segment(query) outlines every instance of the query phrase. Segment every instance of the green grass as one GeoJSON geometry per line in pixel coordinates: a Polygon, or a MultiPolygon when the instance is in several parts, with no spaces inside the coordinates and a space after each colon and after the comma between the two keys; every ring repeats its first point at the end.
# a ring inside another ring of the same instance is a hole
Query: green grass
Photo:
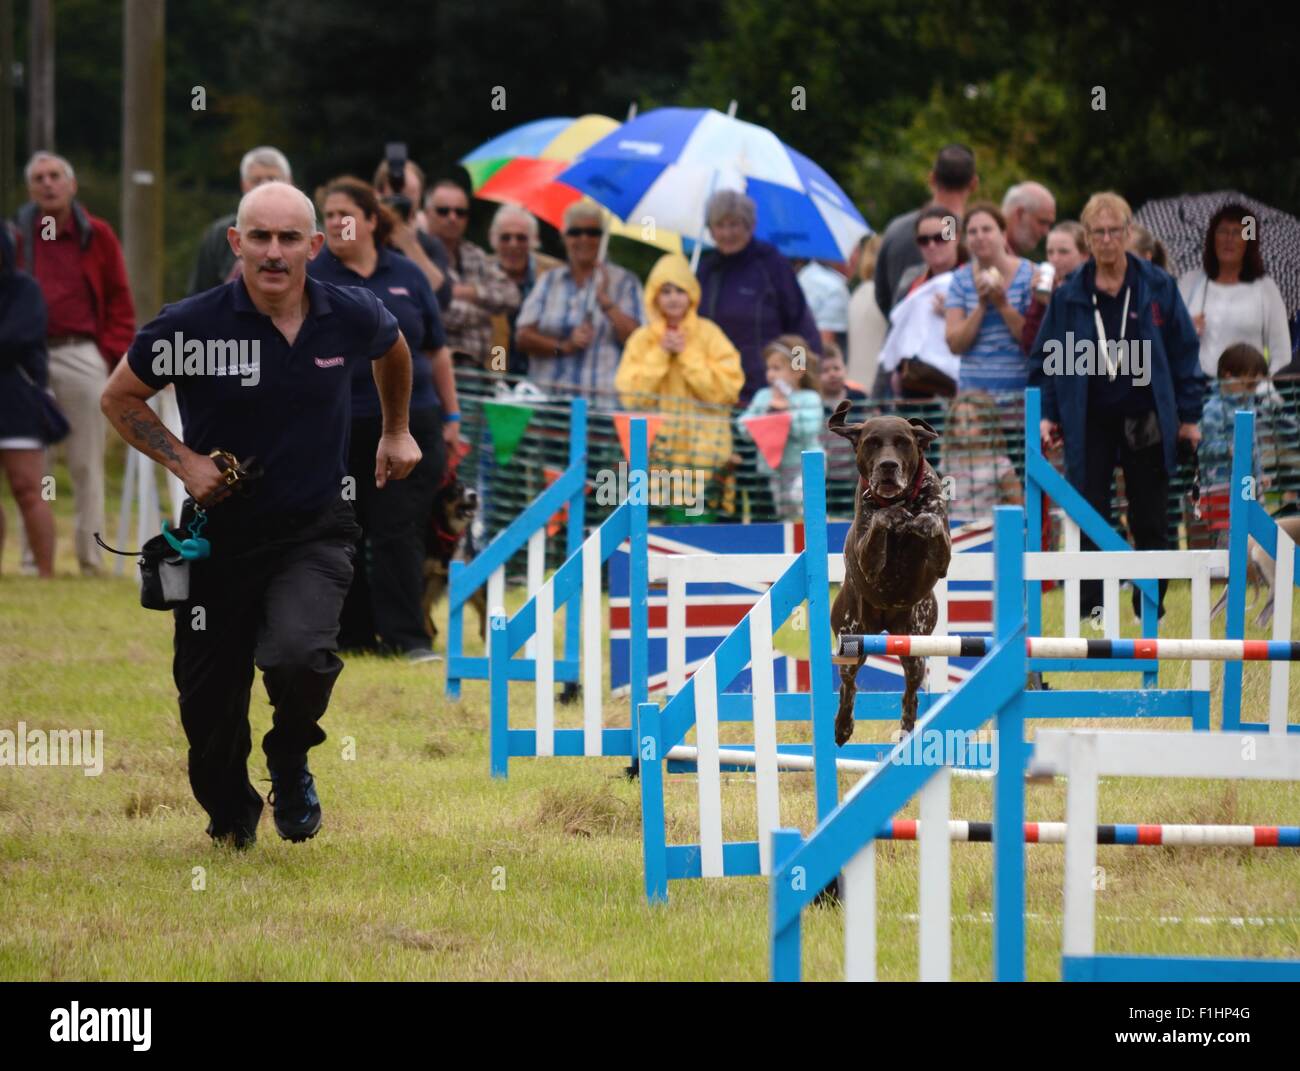
{"type": "MultiPolygon", "coordinates": [[[[13,506],[0,586],[0,725],[104,729],[105,769],[97,779],[74,769],[0,767],[0,979],[762,979],[767,970],[767,887],[761,878],[673,883],[668,906],[649,909],[642,893],[637,785],[623,778],[619,760],[513,760],[507,783],[488,778],[486,686],[470,681],[459,705],[442,699],[443,669],[365,657],[348,662],[323,724],[331,738],[312,754],[326,817],[321,835],[302,846],[279,841],[266,814],[256,848],[244,855],[213,847],[203,833],[205,819],[190,793],[170,671],[171,617],[139,609],[134,579],[80,580],[69,554],[68,502],[60,498],[60,578],[48,584],[17,577],[13,506]],[[344,758],[345,737],[354,741],[355,759],[344,758]]],[[[1300,944],[1300,856],[1286,850],[1100,848],[1107,886],[1098,896],[1099,950],[1267,957],[1294,955],[1300,944]],[[1159,918],[1242,917],[1275,920],[1258,924],[1158,922],[1159,918]]],[[[1101,791],[1101,821],[1300,823],[1300,788],[1269,784],[1109,780],[1101,791]]],[[[953,846],[954,977],[979,980],[991,974],[991,871],[988,845],[953,846]]],[[[881,843],[879,853],[881,978],[916,977],[917,845],[881,843]]],[[[1036,845],[1027,850],[1028,972],[1035,979],[1059,977],[1062,848],[1036,845]]],[[[842,923],[838,910],[815,910],[805,916],[805,975],[830,979],[842,973],[842,923]]],[[[753,779],[725,775],[725,835],[735,840],[754,836],[753,779]]],[[[673,776],[667,802],[670,841],[695,840],[695,781],[673,776]]],[[[783,822],[811,828],[811,777],[790,774],[783,783],[783,822]]],[[[957,780],[952,789],[953,817],[981,819],[991,816],[989,785],[957,780]]],[[[1063,819],[1064,782],[1027,787],[1029,819],[1063,819]]],[[[1268,670],[1246,668],[1246,712],[1264,709],[1268,670]]],[[[1187,588],[1174,586],[1166,632],[1187,635],[1187,588]]],[[[517,724],[530,720],[532,686],[515,685],[511,698],[517,724]]],[[[256,740],[269,727],[271,714],[258,684],[251,713],[256,740]]],[[[1127,686],[1136,678],[1094,674],[1070,679],[1074,687],[1127,686]]],[[[1165,665],[1162,685],[1186,685],[1188,666],[1165,665]]],[[[890,725],[860,725],[857,740],[885,739],[890,725]]],[[[609,699],[606,724],[625,724],[625,706],[609,699]]],[[[579,724],[580,709],[559,707],[560,724],[579,724]]],[[[724,726],[723,740],[743,740],[742,727],[724,726]]],[[[266,776],[255,748],[253,780],[266,776]]],[[[780,642],[797,647],[800,637],[786,631],[780,642]]],[[[1049,600],[1048,626],[1061,607],[1049,600]]]]}

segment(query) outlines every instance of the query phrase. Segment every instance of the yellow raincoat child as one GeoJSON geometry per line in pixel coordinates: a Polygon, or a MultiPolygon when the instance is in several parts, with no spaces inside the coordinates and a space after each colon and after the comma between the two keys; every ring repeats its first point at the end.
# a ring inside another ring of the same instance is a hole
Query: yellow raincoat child
{"type": "Polygon", "coordinates": [[[662,413],[665,418],[651,447],[651,464],[681,470],[693,470],[706,483],[719,478],[733,451],[729,408],[736,405],[745,378],[738,351],[715,323],[696,314],[701,289],[684,256],[667,253],[654,266],[644,287],[647,322],[628,337],[614,383],[624,406],[635,411],[662,413]]]}

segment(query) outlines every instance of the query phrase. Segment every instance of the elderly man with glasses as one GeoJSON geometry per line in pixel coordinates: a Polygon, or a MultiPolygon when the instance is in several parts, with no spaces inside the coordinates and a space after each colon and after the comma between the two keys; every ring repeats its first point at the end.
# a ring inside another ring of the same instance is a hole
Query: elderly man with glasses
{"type": "MultiPolygon", "coordinates": [[[[1030,359],[1030,384],[1042,387],[1041,437],[1048,450],[1064,442],[1067,477],[1104,518],[1111,519],[1111,486],[1117,462],[1124,472],[1128,522],[1136,549],[1169,549],[1168,499],[1170,476],[1177,471],[1179,440],[1197,445],[1206,381],[1199,362],[1199,341],[1189,313],[1172,277],[1125,249],[1133,213],[1125,200],[1116,193],[1104,192],[1091,196],[1081,215],[1091,257],[1054,292],[1030,359]]],[[[1100,581],[1082,582],[1080,614],[1088,617],[1101,600],[1100,581]]],[[[1161,617],[1167,581],[1159,581],[1161,617]]],[[[1083,549],[1096,549],[1085,535],[1083,549]]],[[[1141,596],[1134,590],[1135,613],[1141,596]]]]}
{"type": "Polygon", "coordinates": [[[502,371],[492,366],[492,316],[499,313],[512,314],[520,305],[519,289],[482,248],[465,238],[470,212],[468,195],[458,183],[446,178],[436,183],[426,196],[426,216],[434,235],[446,250],[452,283],[452,299],[443,316],[448,343],[456,365],[502,371]]]}
{"type": "Polygon", "coordinates": [[[635,275],[615,264],[598,260],[604,227],[602,210],[592,202],[578,201],[568,207],[564,217],[564,238],[568,263],[541,276],[521,308],[517,322],[517,346],[530,357],[530,379],[543,389],[554,387],[587,394],[612,392],[624,342],[641,323],[643,298],[642,287],[635,275]]]}
{"type": "MultiPolygon", "coordinates": [[[[519,206],[506,204],[497,209],[489,229],[489,242],[495,253],[495,262],[519,289],[522,301],[526,301],[538,278],[543,274],[563,264],[560,260],[541,252],[537,220],[530,212],[519,206]]],[[[516,338],[516,313],[502,313],[493,316],[493,350],[500,346],[508,353],[506,372],[510,375],[526,376],[529,368],[528,355],[518,348],[516,338]]]]}

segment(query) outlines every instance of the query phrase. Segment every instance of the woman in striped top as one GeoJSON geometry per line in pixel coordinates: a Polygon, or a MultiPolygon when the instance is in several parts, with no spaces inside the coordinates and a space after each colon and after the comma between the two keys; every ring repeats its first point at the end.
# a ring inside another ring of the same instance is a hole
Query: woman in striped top
{"type": "Polygon", "coordinates": [[[978,389],[992,393],[1019,392],[1026,386],[1028,365],[1019,345],[1025,314],[1032,300],[1030,263],[1011,252],[1005,239],[1006,223],[1001,211],[992,203],[980,202],[968,207],[965,222],[966,243],[973,260],[956,271],[946,299],[946,340],[951,351],[961,356],[959,387],[961,391],[978,389]]]}

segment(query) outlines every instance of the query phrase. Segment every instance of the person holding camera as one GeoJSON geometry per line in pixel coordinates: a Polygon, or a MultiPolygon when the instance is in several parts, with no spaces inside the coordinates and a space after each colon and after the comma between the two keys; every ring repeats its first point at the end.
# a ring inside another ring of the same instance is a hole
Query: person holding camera
{"type": "Polygon", "coordinates": [[[427,230],[424,213],[419,210],[425,182],[424,172],[415,162],[406,158],[406,146],[402,143],[391,143],[387,148],[388,154],[376,169],[372,184],[383,203],[392,209],[394,219],[389,244],[415,263],[427,280],[435,295],[441,313],[445,313],[452,299],[452,282],[446,250],[427,230]]]}
{"type": "Polygon", "coordinates": [[[316,835],[322,814],[306,753],[326,739],[320,725],[342,664],[336,653],[339,612],[352,577],[357,529],[348,488],[347,458],[353,366],[372,369],[384,417],[372,475],[377,487],[407,477],[422,457],[408,429],[412,357],[395,318],[369,291],[308,279],[306,268],[323,243],[310,198],[285,183],[267,183],[244,195],[228,239],[243,269],[234,281],[168,306],[140,330],[103,391],[101,408],[123,439],[180,478],[191,496],[181,516],[191,536],[179,545],[177,564],[187,567],[187,594],[174,599],[174,675],[188,748],[189,779],[196,798],[210,817],[208,835],[239,849],[254,843],[263,800],[247,778],[251,736],[248,714],[255,667],[260,667],[274,715],[262,745],[270,772],[275,825],[281,837],[296,842],[316,835]],[[168,383],[174,384],[184,425],[184,442],[167,430],[146,402],[168,383]]]}
{"type": "Polygon", "coordinates": [[[391,208],[381,203],[375,190],[359,178],[344,175],[327,183],[317,195],[325,226],[326,246],[307,268],[312,279],[370,290],[395,317],[413,350],[412,385],[409,414],[409,429],[424,457],[406,479],[378,489],[365,478],[382,432],[380,400],[368,369],[358,363],[353,369],[349,472],[355,481],[357,518],[364,534],[358,542],[358,565],[342,612],[339,641],[342,649],[376,650],[405,655],[410,661],[430,661],[433,657],[421,602],[426,534],[435,494],[445,473],[447,445],[458,442],[460,417],[451,361],[437,305],[427,281],[412,263],[389,248],[397,221],[391,208]]]}

